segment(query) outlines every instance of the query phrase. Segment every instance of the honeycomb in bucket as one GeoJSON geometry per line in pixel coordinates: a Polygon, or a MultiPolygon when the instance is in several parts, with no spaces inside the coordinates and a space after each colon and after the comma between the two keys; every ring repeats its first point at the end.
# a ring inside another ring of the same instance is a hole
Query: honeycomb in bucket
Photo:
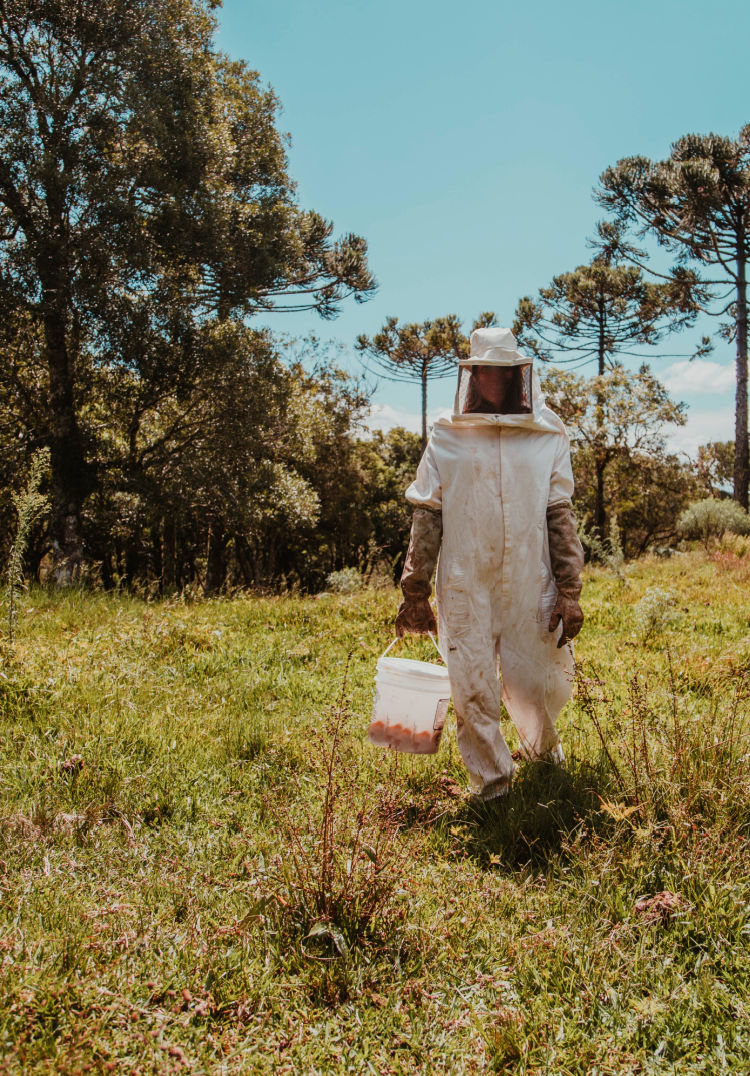
{"type": "Polygon", "coordinates": [[[420,754],[429,754],[436,753],[439,747],[448,701],[439,704],[433,729],[417,729],[396,721],[392,722],[378,718],[374,719],[369,726],[368,735],[370,742],[379,746],[388,747],[401,752],[420,754]]]}

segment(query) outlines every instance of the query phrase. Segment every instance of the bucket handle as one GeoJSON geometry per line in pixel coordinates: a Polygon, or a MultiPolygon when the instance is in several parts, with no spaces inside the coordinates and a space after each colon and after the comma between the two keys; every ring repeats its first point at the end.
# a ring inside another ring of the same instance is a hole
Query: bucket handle
{"type": "MultiPolygon", "coordinates": [[[[432,632],[431,631],[427,633],[432,641],[442,661],[447,664],[444,657],[432,632]]],[[[399,641],[399,637],[397,635],[388,646],[381,657],[386,657],[395,644],[399,641]]]]}

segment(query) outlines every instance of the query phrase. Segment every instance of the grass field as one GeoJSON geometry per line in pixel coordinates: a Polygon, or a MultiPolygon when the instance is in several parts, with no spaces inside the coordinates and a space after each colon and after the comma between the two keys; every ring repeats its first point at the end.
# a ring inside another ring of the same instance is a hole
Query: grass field
{"type": "MultiPolygon", "coordinates": [[[[728,549],[630,565],[624,582],[601,570],[589,570],[583,600],[587,621],[577,648],[580,681],[559,725],[568,758],[565,767],[525,764],[508,799],[479,809],[467,800],[451,717],[436,757],[395,758],[365,742],[376,658],[390,640],[397,595],[390,589],[335,596],[148,602],[125,596],[34,591],[22,597],[16,645],[4,652],[0,681],[0,1050],[3,1072],[234,1073],[542,1073],[557,1074],[750,1072],[750,810],[750,558],[728,549]]],[[[429,643],[413,640],[403,652],[428,657],[429,643]]]]}

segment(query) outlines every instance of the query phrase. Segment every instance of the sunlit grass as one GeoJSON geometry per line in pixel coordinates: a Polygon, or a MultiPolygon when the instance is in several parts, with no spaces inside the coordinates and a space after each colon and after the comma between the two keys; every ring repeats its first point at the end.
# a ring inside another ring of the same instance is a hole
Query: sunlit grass
{"type": "MultiPolygon", "coordinates": [[[[376,658],[390,641],[397,596],[391,589],[315,598],[259,598],[163,603],[79,592],[22,595],[14,652],[6,651],[0,679],[0,960],[0,1051],[10,1072],[304,1072],[735,1073],[750,1069],[748,1014],[750,907],[748,676],[750,669],[750,559],[727,548],[712,558],[698,553],[629,565],[625,584],[603,571],[589,570],[583,599],[587,622],[578,645],[581,683],[559,724],[569,761],[564,768],[525,765],[508,800],[479,810],[468,802],[450,720],[438,756],[392,760],[365,742],[376,658]],[[349,936],[344,950],[298,931],[280,902],[269,912],[267,879],[289,856],[287,823],[304,829],[322,799],[318,747],[326,716],[339,698],[346,668],[351,734],[346,747],[364,792],[389,782],[397,794],[388,805],[413,858],[388,909],[389,929],[349,936]],[[646,606],[663,619],[644,642],[642,613],[646,606]],[[636,902],[665,891],[675,898],[637,911],[636,902]]],[[[402,651],[429,658],[430,643],[409,640],[402,651]]]]}

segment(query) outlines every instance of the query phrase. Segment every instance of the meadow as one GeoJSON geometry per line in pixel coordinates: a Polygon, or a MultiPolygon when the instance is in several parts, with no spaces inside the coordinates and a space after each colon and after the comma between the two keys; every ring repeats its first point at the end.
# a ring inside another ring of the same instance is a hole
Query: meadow
{"type": "MultiPolygon", "coordinates": [[[[346,595],[150,600],[119,594],[33,589],[21,596],[15,645],[4,647],[0,672],[0,1053],[6,1073],[516,1073],[523,1074],[706,1073],[750,1071],[750,811],[750,550],[737,538],[716,550],[634,561],[620,577],[599,567],[586,569],[576,691],[558,723],[567,755],[566,765],[522,764],[509,797],[481,807],[468,799],[451,712],[437,756],[397,757],[366,742],[376,659],[390,641],[398,594],[389,586],[346,595]]],[[[400,652],[429,658],[430,643],[413,639],[400,652]]]]}

